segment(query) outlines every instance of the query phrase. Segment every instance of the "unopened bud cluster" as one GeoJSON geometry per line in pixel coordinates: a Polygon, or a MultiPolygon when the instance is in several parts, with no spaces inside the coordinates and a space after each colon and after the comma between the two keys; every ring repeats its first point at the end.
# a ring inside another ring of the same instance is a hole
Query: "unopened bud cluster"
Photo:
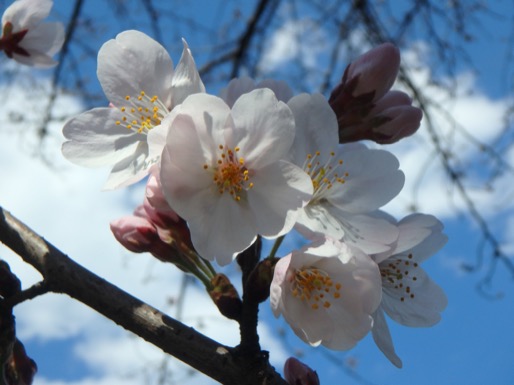
{"type": "Polygon", "coordinates": [[[411,105],[412,101],[408,95],[400,91],[390,91],[399,71],[400,59],[399,51],[393,44],[385,43],[371,50],[349,65],[345,71],[340,84],[336,86],[330,97],[329,102],[336,114],[338,119],[340,143],[344,143],[367,139],[382,144],[393,143],[416,132],[420,124],[422,113],[420,109],[411,105]]]}

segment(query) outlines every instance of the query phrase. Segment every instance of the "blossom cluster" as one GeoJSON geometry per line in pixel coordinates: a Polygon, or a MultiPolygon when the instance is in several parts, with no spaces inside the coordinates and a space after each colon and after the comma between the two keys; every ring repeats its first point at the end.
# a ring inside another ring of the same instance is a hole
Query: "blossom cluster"
{"type": "Polygon", "coordinates": [[[84,112],[65,123],[62,152],[71,162],[88,167],[110,166],[111,171],[104,189],[127,187],[149,176],[145,201],[133,215],[113,222],[111,228],[117,239],[132,252],[148,252],[202,278],[207,287],[215,281],[215,271],[209,261],[227,265],[260,238],[276,240],[277,249],[284,236],[294,230],[306,239],[307,245],[278,259],[274,250],[266,259],[275,270],[267,283],[273,314],[284,317],[298,337],[313,346],[321,345],[338,350],[349,349],[371,331],[376,344],[397,367],[402,362],[395,352],[385,316],[405,326],[429,326],[438,322],[447,300],[444,294],[419,265],[440,249],[446,241],[441,222],[431,215],[413,214],[398,221],[380,209],[398,195],[404,185],[404,176],[396,157],[388,151],[364,144],[361,140],[366,139],[380,143],[392,143],[414,133],[420,125],[421,112],[403,92],[390,90],[397,76],[400,60],[399,50],[388,42],[368,52],[348,66],[340,82],[328,100],[321,94],[295,94],[285,82],[270,80],[257,82],[249,78],[234,79],[217,95],[207,93],[188,45],[184,40],[182,55],[176,68],[165,48],[142,32],[130,30],[103,44],[98,55],[98,79],[110,104],[84,112]]]}

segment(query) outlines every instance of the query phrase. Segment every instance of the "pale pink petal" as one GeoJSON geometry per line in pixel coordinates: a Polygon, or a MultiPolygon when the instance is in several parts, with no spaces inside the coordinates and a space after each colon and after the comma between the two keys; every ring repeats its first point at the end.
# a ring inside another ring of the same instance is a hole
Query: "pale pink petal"
{"type": "Polygon", "coordinates": [[[207,191],[203,194],[196,194],[190,198],[193,204],[189,213],[191,217],[188,221],[191,233],[191,237],[194,247],[201,256],[209,260],[216,260],[218,264],[225,265],[233,261],[235,256],[250,246],[256,239],[257,230],[254,225],[253,213],[246,205],[237,203],[229,194],[220,194],[215,200],[211,191],[207,191]]]}
{"type": "Polygon", "coordinates": [[[167,139],[167,143],[162,153],[160,178],[163,189],[163,192],[171,206],[176,210],[179,215],[187,219],[186,213],[191,204],[188,198],[198,190],[203,190],[211,188],[215,191],[215,185],[210,174],[204,168],[206,160],[202,154],[207,153],[205,139],[197,130],[192,118],[188,115],[178,115],[174,121],[167,139]]]}
{"type": "Polygon", "coordinates": [[[349,349],[368,333],[372,326],[371,314],[379,307],[381,296],[381,280],[378,267],[370,258],[358,250],[354,250],[335,240],[325,239],[325,242],[319,240],[303,248],[280,260],[277,264],[270,290],[272,296],[270,303],[275,316],[282,315],[297,335],[306,342],[314,346],[321,344],[329,348],[339,350],[349,349]]]}

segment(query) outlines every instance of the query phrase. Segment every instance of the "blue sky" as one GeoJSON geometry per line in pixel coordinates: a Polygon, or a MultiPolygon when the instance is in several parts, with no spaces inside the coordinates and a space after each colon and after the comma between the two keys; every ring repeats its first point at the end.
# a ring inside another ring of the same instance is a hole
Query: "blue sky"
{"type": "MultiPolygon", "coordinates": [[[[430,150],[423,127],[416,137],[389,148],[400,160],[408,181],[402,195],[386,209],[398,216],[404,215],[415,188],[413,183],[423,161],[432,159],[420,188],[419,201],[421,211],[436,215],[444,222],[449,241],[443,250],[424,264],[425,268],[446,293],[450,302],[439,325],[426,329],[405,328],[389,323],[396,349],[405,366],[398,370],[380,353],[369,336],[350,352],[331,352],[322,348],[311,349],[290,332],[283,319],[275,320],[266,302],[262,307],[263,319],[261,333],[264,348],[270,350],[273,363],[279,367],[286,357],[302,351],[304,361],[318,371],[322,384],[431,385],[435,384],[506,385],[514,381],[514,317],[512,277],[500,268],[487,292],[502,298],[494,300],[479,294],[475,286],[484,277],[486,265],[476,273],[468,274],[458,267],[463,261],[474,263],[480,236],[474,223],[459,213],[463,203],[453,195],[448,196],[448,184],[430,150]],[[352,363],[361,381],[354,378],[325,356],[326,352],[345,363],[352,363]]],[[[49,148],[56,152],[55,166],[49,168],[27,153],[27,135],[11,135],[25,128],[0,129],[0,159],[10,167],[0,167],[0,204],[81,263],[135,295],[173,315],[176,309],[169,301],[179,291],[180,275],[169,267],[142,255],[131,255],[116,244],[108,229],[109,221],[130,213],[142,198],[142,186],[115,192],[100,192],[107,170],[85,170],[60,159],[60,125],[54,122],[49,148]]],[[[32,357],[37,361],[40,370],[34,384],[55,385],[147,383],[152,371],[164,361],[161,354],[88,309],[62,296],[53,295],[46,298],[38,298],[17,308],[18,331],[32,357]]],[[[451,104],[453,116],[467,125],[474,135],[486,142],[492,142],[501,127],[501,113],[510,103],[511,73],[505,71],[504,42],[511,30],[512,4],[508,1],[497,1],[494,8],[505,18],[490,17],[480,20],[491,35],[476,29],[477,42],[469,45],[469,54],[478,74],[471,73],[464,64],[459,66],[457,98],[451,98],[435,85],[426,87],[433,97],[451,104]]],[[[192,284],[187,293],[184,321],[227,344],[237,344],[237,326],[230,321],[224,323],[199,287],[192,284]]],[[[498,182],[497,193],[486,195],[477,190],[475,196],[498,236],[513,251],[514,231],[512,190],[508,179],[498,182]]],[[[288,42],[288,30],[279,28],[277,34],[270,38],[266,51],[270,73],[286,68],[289,60],[295,60],[295,51],[290,56],[273,53],[279,42],[288,42]]],[[[0,252],[27,286],[37,280],[37,274],[0,245],[0,252]]],[[[201,31],[180,31],[189,43],[200,67],[205,59],[201,31]]],[[[218,13],[197,1],[188,11],[200,22],[215,23],[218,13]]],[[[27,97],[22,89],[16,89],[0,112],[1,121],[6,121],[5,112],[18,107],[27,97]]],[[[71,96],[61,96],[57,110],[80,113],[84,103],[71,96]]],[[[455,147],[469,163],[480,155],[461,138],[456,140],[455,147]]],[[[54,19],[68,15],[70,1],[55,0],[54,19]]],[[[422,84],[429,70],[425,62],[419,62],[413,76],[422,84]]],[[[171,378],[181,384],[187,374],[171,360],[169,364],[173,371],[171,378]]],[[[180,54],[180,41],[168,47],[175,64],[180,54]]],[[[210,380],[198,375],[189,380],[191,384],[211,384],[210,380]]],[[[38,71],[41,87],[47,86],[49,72],[38,71]]],[[[103,34],[107,40],[120,31],[106,29],[103,34]]],[[[89,12],[93,12],[98,2],[86,2],[89,12]]],[[[124,28],[131,28],[132,17],[128,14],[124,28]]],[[[413,60],[408,51],[402,52],[403,60],[413,60]]],[[[318,52],[314,50],[309,60],[319,60],[318,52]]],[[[106,14],[98,13],[98,20],[109,18],[106,14]]],[[[284,251],[296,241],[291,240],[284,245],[284,251]]],[[[514,164],[514,155],[507,153],[507,158],[514,164]]],[[[98,49],[103,41],[93,43],[98,49]]],[[[2,60],[1,65],[12,65],[2,60]]]]}

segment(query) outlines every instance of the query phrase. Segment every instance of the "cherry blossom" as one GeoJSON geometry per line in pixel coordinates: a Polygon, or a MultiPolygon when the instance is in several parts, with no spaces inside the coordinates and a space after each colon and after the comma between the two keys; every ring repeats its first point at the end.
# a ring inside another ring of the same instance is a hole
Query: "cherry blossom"
{"type": "Polygon", "coordinates": [[[49,14],[53,5],[53,0],[17,0],[6,9],[2,17],[2,35],[0,39],[0,50],[3,50],[8,57],[13,59],[20,63],[31,66],[46,68],[51,67],[58,63],[51,58],[62,48],[64,40],[64,26],[60,22],[41,23],[49,14]]]}
{"type": "Polygon", "coordinates": [[[373,323],[371,315],[379,305],[381,298],[381,281],[377,264],[368,256],[357,249],[353,249],[338,241],[327,238],[320,238],[313,243],[280,259],[275,266],[274,275],[270,290],[270,304],[275,316],[283,316],[298,337],[313,346],[323,345],[328,348],[338,350],[346,350],[351,348],[371,330],[373,323]]]}
{"type": "Polygon", "coordinates": [[[399,237],[395,247],[391,252],[373,256],[379,265],[382,281],[383,293],[381,305],[374,314],[373,337],[378,347],[395,366],[401,367],[402,363],[395,351],[384,313],[401,325],[413,327],[425,327],[432,326],[440,321],[440,314],[447,305],[447,299],[442,289],[435,283],[431,279],[421,267],[420,264],[442,248],[447,241],[447,237],[442,233],[443,225],[434,216],[421,214],[413,214],[403,219],[398,223],[399,237]]]}
{"type": "Polygon", "coordinates": [[[397,228],[384,219],[375,217],[373,212],[388,202],[400,192],[404,182],[404,174],[398,169],[399,163],[394,155],[384,150],[369,149],[363,144],[338,145],[336,116],[323,96],[318,94],[310,95],[302,94],[292,98],[288,103],[295,117],[296,125],[296,134],[291,153],[292,161],[306,171],[311,178],[314,190],[313,196],[309,204],[302,209],[297,220],[297,229],[307,237],[325,234],[357,247],[369,254],[389,250],[391,244],[395,242],[398,234],[397,228]]]}
{"type": "Polygon", "coordinates": [[[171,59],[166,51],[160,44],[141,32],[131,30],[120,33],[116,38],[105,43],[101,48],[98,55],[98,77],[105,94],[111,103],[110,107],[96,108],[85,112],[67,122],[62,131],[67,140],[63,145],[62,151],[65,157],[72,162],[87,167],[112,166],[111,173],[103,188],[110,189],[127,186],[138,181],[148,174],[150,167],[158,162],[164,143],[150,148],[147,141],[148,134],[157,128],[174,107],[181,103],[188,95],[199,92],[205,92],[190,51],[185,41],[181,59],[175,71],[171,59]]]}
{"type": "Polygon", "coordinates": [[[222,265],[231,262],[234,256],[252,244],[258,234],[272,239],[290,231],[296,220],[297,210],[308,202],[312,193],[312,184],[308,175],[298,167],[284,160],[294,138],[294,118],[287,105],[278,101],[270,89],[257,89],[238,98],[231,109],[220,97],[203,94],[192,95],[174,112],[176,116],[170,120],[169,132],[161,161],[161,181],[164,193],[171,207],[188,222],[194,247],[202,257],[211,260],[215,259],[222,265]]]}

